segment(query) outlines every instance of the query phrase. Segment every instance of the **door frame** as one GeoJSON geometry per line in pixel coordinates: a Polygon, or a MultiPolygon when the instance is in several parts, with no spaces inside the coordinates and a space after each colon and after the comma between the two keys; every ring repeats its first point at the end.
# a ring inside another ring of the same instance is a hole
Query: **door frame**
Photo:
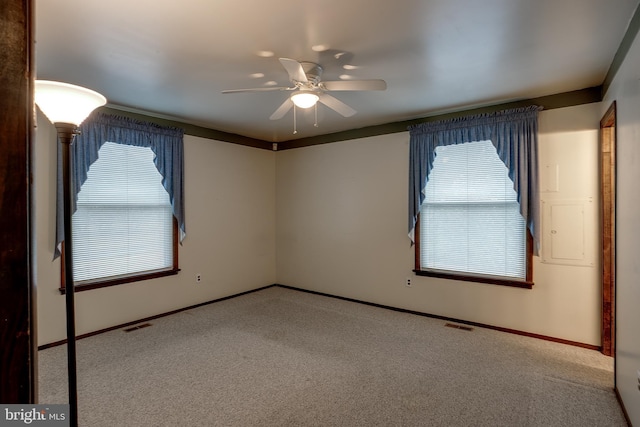
{"type": "Polygon", "coordinates": [[[599,155],[600,170],[601,222],[601,235],[602,241],[601,248],[602,270],[602,320],[601,337],[602,353],[615,358],[615,338],[616,332],[615,323],[616,319],[615,312],[615,296],[616,286],[615,282],[616,224],[615,216],[616,200],[616,102],[614,101],[604,115],[600,122],[599,155]]]}

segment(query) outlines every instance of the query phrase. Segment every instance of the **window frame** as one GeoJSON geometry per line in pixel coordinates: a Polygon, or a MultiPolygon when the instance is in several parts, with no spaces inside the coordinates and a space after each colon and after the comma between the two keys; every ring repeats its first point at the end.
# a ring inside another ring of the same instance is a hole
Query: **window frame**
{"type": "MultiPolygon", "coordinates": [[[[125,275],[115,276],[110,276],[112,277],[84,281],[74,286],[74,292],[77,292],[113,286],[128,283],[175,275],[180,271],[178,264],[179,231],[177,219],[172,215],[172,222],[173,236],[172,240],[173,260],[171,268],[161,269],[125,275]]],[[[59,289],[60,293],[65,295],[65,249],[63,240],[61,251],[61,276],[61,285],[59,289]]]]}
{"type": "Polygon", "coordinates": [[[533,279],[533,268],[532,263],[533,259],[533,240],[530,230],[526,228],[526,276],[524,280],[514,279],[498,276],[441,270],[422,268],[420,262],[421,245],[420,236],[420,215],[419,213],[414,229],[415,263],[414,274],[420,276],[433,277],[454,280],[473,282],[521,288],[532,289],[534,284],[533,279]]]}

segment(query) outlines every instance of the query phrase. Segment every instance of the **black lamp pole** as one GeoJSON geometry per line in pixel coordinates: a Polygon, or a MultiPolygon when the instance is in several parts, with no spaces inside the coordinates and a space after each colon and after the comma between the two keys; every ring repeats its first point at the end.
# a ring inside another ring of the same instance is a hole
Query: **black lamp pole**
{"type": "Polygon", "coordinates": [[[70,409],[70,427],[78,427],[77,386],[76,353],[75,313],[73,265],[72,228],[73,198],[73,183],[71,175],[70,147],[78,130],[74,124],[64,123],[55,123],[59,140],[62,146],[63,190],[64,242],[64,278],[66,305],[67,355],[68,369],[68,394],[70,409]]]}
{"type": "Polygon", "coordinates": [[[94,109],[106,103],[106,98],[97,92],[82,87],[60,82],[41,80],[35,80],[34,101],[57,129],[57,136],[62,148],[63,209],[64,241],[64,288],[66,307],[67,352],[68,376],[69,421],[71,427],[78,427],[77,375],[76,358],[75,301],[75,287],[73,273],[72,217],[75,197],[74,184],[72,177],[71,146],[78,131],[77,127],[94,109]]]}
{"type": "Polygon", "coordinates": [[[97,92],[82,87],[60,82],[41,80],[35,80],[35,101],[42,111],[55,126],[57,130],[57,134],[62,150],[63,208],[64,240],[64,291],[66,298],[66,315],[69,415],[69,422],[71,427],[78,427],[76,348],[75,313],[75,287],[73,275],[72,217],[75,197],[74,184],[72,177],[71,146],[78,131],[78,125],[96,108],[106,103],[106,98],[97,92]],[[72,104],[76,108],[69,108],[72,104]]]}

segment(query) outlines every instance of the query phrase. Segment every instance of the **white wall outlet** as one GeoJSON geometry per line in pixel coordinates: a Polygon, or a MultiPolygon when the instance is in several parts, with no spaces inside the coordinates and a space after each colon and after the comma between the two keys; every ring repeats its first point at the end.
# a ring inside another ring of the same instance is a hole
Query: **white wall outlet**
{"type": "Polygon", "coordinates": [[[196,274],[196,283],[200,283],[202,279],[202,275],[200,274],[196,274]]]}
{"type": "Polygon", "coordinates": [[[412,285],[412,279],[411,277],[407,277],[405,283],[406,287],[411,287],[412,285]]]}

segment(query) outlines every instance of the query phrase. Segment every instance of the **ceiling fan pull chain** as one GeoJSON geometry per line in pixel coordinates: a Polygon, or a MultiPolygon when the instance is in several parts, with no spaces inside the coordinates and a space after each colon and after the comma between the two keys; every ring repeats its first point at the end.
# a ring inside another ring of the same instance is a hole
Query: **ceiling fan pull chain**
{"type": "Polygon", "coordinates": [[[296,114],[296,107],[294,103],[293,117],[294,119],[294,127],[293,134],[297,134],[296,114]]]}
{"type": "Polygon", "coordinates": [[[318,127],[317,113],[318,107],[317,102],[314,106],[315,120],[314,127],[318,127]]]}

